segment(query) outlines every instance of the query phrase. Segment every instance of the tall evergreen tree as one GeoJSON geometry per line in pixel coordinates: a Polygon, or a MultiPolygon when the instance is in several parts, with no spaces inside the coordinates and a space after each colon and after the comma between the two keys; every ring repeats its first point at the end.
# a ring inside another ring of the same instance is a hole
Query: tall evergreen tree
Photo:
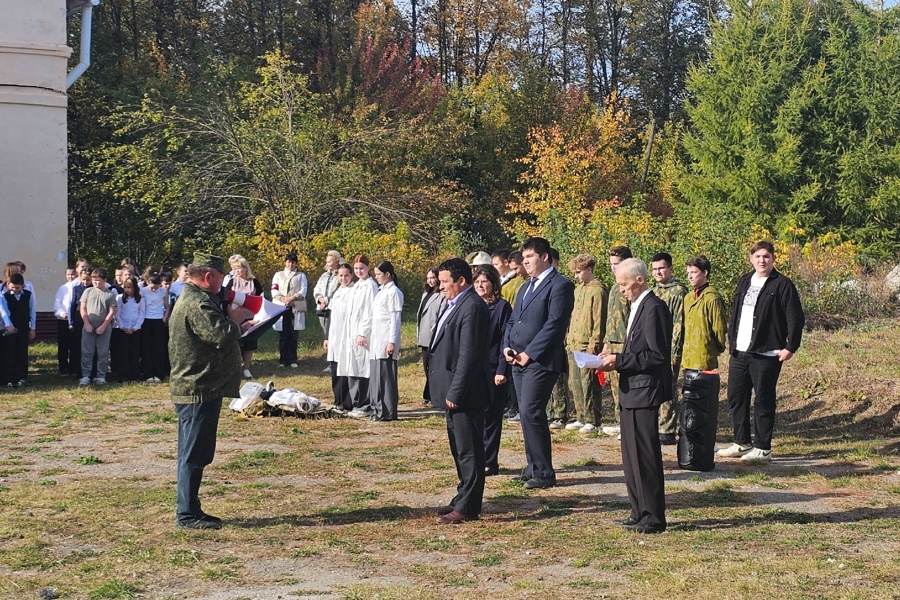
{"type": "Polygon", "coordinates": [[[897,224],[900,220],[900,99],[896,93],[900,79],[900,65],[896,61],[900,32],[896,10],[881,15],[851,0],[762,0],[749,5],[737,0],[729,3],[730,16],[714,25],[709,64],[693,69],[688,84],[696,99],[688,107],[693,129],[684,142],[693,161],[681,179],[680,189],[688,199],[735,204],[751,211],[764,224],[775,229],[797,224],[811,232],[830,230],[844,232],[879,254],[900,247],[897,224]]]}

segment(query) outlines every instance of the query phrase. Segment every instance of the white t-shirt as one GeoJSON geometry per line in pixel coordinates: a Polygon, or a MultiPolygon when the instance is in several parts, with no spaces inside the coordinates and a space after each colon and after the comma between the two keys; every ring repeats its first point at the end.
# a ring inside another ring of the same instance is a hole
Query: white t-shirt
{"type": "Polygon", "coordinates": [[[160,286],[155,292],[151,291],[149,287],[142,288],[141,291],[142,300],[146,299],[145,308],[145,319],[162,319],[165,315],[165,300],[169,292],[164,287],[160,286]]]}
{"type": "MultiPolygon", "coordinates": [[[[768,277],[761,277],[755,274],[751,278],[749,288],[744,296],[739,321],[735,347],[736,351],[746,352],[752,340],[754,314],[759,295],[768,277]]],[[[768,356],[777,356],[779,351],[775,350],[759,353],[768,356]]]]}

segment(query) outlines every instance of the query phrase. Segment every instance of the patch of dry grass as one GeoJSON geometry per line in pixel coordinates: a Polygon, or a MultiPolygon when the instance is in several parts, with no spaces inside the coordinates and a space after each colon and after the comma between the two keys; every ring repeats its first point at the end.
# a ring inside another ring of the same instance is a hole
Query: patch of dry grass
{"type": "MultiPolygon", "coordinates": [[[[711,474],[679,471],[670,447],[665,452],[670,531],[661,536],[637,537],[611,523],[627,510],[617,441],[609,437],[553,434],[560,486],[534,493],[511,479],[524,465],[521,431],[508,427],[501,446],[501,476],[488,479],[484,518],[457,528],[436,525],[432,509],[450,499],[456,483],[442,416],[421,412],[422,371],[414,348],[405,352],[401,367],[401,414],[411,416],[395,423],[279,418],[241,420],[223,413],[216,460],[207,471],[201,494],[205,509],[227,519],[221,531],[187,532],[173,528],[176,423],[165,387],[141,384],[82,390],[54,375],[52,348],[36,347],[31,389],[0,394],[4,412],[0,443],[0,598],[33,598],[41,588],[56,587],[64,598],[218,599],[296,597],[411,600],[497,598],[641,598],[684,595],[702,599],[766,597],[775,591],[785,598],[894,598],[899,575],[897,527],[900,523],[900,480],[896,418],[899,402],[891,384],[898,374],[892,338],[895,321],[855,330],[808,334],[797,358],[786,366],[782,382],[775,462],[769,466],[722,462],[711,474]],[[851,370],[841,358],[850,352],[857,358],[851,370]]],[[[273,339],[265,339],[253,373],[327,400],[331,388],[314,330],[305,334],[301,369],[277,369],[273,339]]],[[[412,340],[411,327],[404,325],[404,339],[412,340]]]]}

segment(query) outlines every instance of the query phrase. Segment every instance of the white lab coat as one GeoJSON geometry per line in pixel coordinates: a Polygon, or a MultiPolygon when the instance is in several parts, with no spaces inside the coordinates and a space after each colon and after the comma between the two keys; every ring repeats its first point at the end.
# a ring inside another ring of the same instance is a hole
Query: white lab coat
{"type": "Polygon", "coordinates": [[[400,327],[403,302],[403,295],[401,291],[393,282],[389,281],[381,287],[373,302],[372,321],[372,332],[368,347],[370,360],[392,358],[398,361],[400,353],[400,327]],[[390,357],[385,353],[386,346],[390,343],[394,343],[394,352],[390,357]]]}
{"type": "Polygon", "coordinates": [[[328,337],[327,361],[340,363],[340,357],[346,355],[346,347],[350,342],[346,330],[349,326],[349,315],[353,292],[353,284],[347,287],[339,287],[332,294],[329,303],[331,314],[328,337]]]}
{"type": "Polygon", "coordinates": [[[370,374],[368,354],[368,347],[357,346],[357,336],[365,337],[370,342],[372,326],[372,306],[378,287],[371,276],[364,280],[359,280],[353,285],[346,325],[344,332],[347,343],[342,349],[338,357],[337,375],[361,378],[369,378],[370,374]]]}

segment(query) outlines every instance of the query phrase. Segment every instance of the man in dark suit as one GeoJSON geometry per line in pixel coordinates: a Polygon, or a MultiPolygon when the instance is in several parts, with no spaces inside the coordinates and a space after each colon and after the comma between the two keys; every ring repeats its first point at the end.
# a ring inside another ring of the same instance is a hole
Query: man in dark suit
{"type": "Polygon", "coordinates": [[[527,240],[522,247],[523,265],[531,281],[522,286],[517,295],[514,309],[506,329],[502,344],[507,361],[513,365],[513,380],[517,395],[527,463],[522,475],[526,489],[551,487],[557,483],[552,461],[550,433],[546,410],[552,390],[566,363],[564,342],[574,304],[574,285],[551,266],[549,241],[536,237],[527,240]]]}
{"type": "Polygon", "coordinates": [[[483,440],[485,410],[492,400],[493,382],[487,351],[490,343],[489,312],[486,304],[472,289],[472,268],[461,258],[452,258],[438,265],[440,288],[449,303],[438,319],[429,350],[429,374],[428,383],[434,407],[445,408],[449,443],[459,478],[457,493],[449,505],[438,510],[438,524],[458,524],[477,518],[481,512],[485,480],[485,454],[483,440]]]}
{"type": "Polygon", "coordinates": [[[619,374],[619,391],[621,439],[624,473],[632,513],[620,524],[641,533],[660,533],[666,530],[663,466],[660,443],[657,431],[659,407],[667,399],[667,391],[672,386],[671,351],[672,321],[665,303],[654,295],[647,285],[647,266],[642,260],[632,258],[621,262],[616,270],[616,284],[631,306],[624,345],[621,352],[613,354],[601,354],[605,364],[599,370],[608,371],[616,370],[619,374]]]}

